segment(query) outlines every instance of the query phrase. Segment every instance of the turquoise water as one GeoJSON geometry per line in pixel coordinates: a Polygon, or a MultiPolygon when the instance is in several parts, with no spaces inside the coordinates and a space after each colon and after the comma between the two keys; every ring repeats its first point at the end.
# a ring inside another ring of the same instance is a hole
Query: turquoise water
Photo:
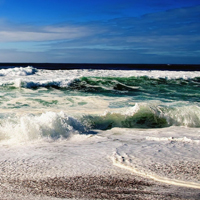
{"type": "Polygon", "coordinates": [[[200,95],[199,91],[200,85],[200,78],[195,78],[187,80],[181,79],[174,79],[170,80],[163,78],[153,79],[145,76],[143,77],[116,78],[110,77],[83,77],[79,80],[74,82],[69,86],[69,90],[75,90],[84,92],[89,93],[93,93],[101,95],[115,96],[133,96],[133,99],[140,100],[153,100],[170,101],[172,100],[177,101],[181,101],[200,102],[200,95]]]}
{"type": "MultiPolygon", "coordinates": [[[[40,70],[30,67],[24,68],[12,68],[1,70],[0,85],[0,116],[0,124],[2,131],[2,138],[6,135],[11,131],[20,127],[26,132],[29,126],[30,121],[37,124],[39,130],[32,130],[40,133],[40,136],[46,135],[49,130],[53,136],[60,137],[58,124],[64,132],[67,126],[67,132],[75,132],[86,133],[94,129],[106,130],[114,127],[127,128],[161,128],[173,126],[200,127],[200,94],[199,90],[200,84],[200,72],[181,72],[159,71],[138,71],[131,70],[127,71],[113,70],[40,70]],[[47,120],[51,120],[51,127],[43,127],[47,120]],[[42,116],[47,116],[42,119],[44,121],[37,121],[42,116]],[[71,119],[70,124],[64,124],[69,122],[68,117],[71,119]]],[[[68,136],[68,133],[60,135],[68,136]]]]}

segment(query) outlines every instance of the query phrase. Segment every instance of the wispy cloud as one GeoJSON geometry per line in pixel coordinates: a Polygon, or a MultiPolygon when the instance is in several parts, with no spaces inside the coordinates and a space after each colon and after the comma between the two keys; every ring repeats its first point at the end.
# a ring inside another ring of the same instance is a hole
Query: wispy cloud
{"type": "Polygon", "coordinates": [[[165,56],[167,51],[169,55],[175,56],[179,55],[185,56],[188,51],[188,56],[192,55],[193,51],[195,56],[200,44],[200,25],[198,19],[200,19],[200,6],[196,6],[198,7],[184,8],[171,10],[164,12],[154,13],[143,16],[139,18],[132,17],[126,18],[118,18],[111,20],[103,22],[98,22],[91,24],[86,25],[88,29],[92,29],[93,34],[89,37],[85,37],[84,40],[81,38],[75,38],[74,40],[63,42],[59,42],[51,43],[50,46],[53,49],[63,48],[70,49],[78,49],[82,48],[86,49],[125,50],[137,50],[143,54],[152,54],[152,52],[159,52],[159,56],[163,53],[165,56]]]}
{"type": "Polygon", "coordinates": [[[63,26],[54,26],[34,27],[35,26],[29,27],[31,26],[16,27],[12,28],[12,27],[1,28],[0,33],[0,42],[22,42],[41,41],[60,40],[64,40],[80,38],[87,36],[91,34],[87,27],[82,26],[78,26],[67,25],[63,26]]]}
{"type": "MultiPolygon", "coordinates": [[[[66,23],[61,25],[41,26],[19,25],[21,26],[2,25],[0,32],[0,42],[37,42],[37,47],[43,49],[43,57],[45,58],[50,57],[56,61],[65,62],[111,62],[112,60],[116,60],[116,62],[151,62],[157,58],[157,62],[182,62],[183,59],[186,62],[200,62],[200,25],[199,21],[200,17],[200,6],[193,7],[176,9],[154,13],[144,15],[140,17],[120,17],[108,20],[100,21],[91,21],[73,24],[71,23],[66,23]]],[[[22,49],[15,49],[15,53],[21,55],[23,51],[22,49]]],[[[36,56],[38,52],[29,52],[29,56],[36,56]]]]}

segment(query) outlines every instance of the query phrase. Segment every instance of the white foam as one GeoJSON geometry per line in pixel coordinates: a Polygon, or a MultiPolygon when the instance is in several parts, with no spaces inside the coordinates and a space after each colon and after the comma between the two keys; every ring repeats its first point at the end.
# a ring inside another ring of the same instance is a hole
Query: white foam
{"type": "Polygon", "coordinates": [[[161,71],[151,70],[147,71],[139,70],[48,70],[36,69],[32,67],[28,66],[29,67],[20,67],[5,69],[1,69],[0,74],[1,78],[0,85],[7,85],[14,84],[15,86],[34,87],[47,86],[51,86],[68,87],[71,82],[82,77],[133,77],[137,77],[146,76],[150,78],[157,78],[174,79],[178,78],[187,79],[191,79],[195,77],[200,77],[200,71],[189,72],[191,71],[161,71]],[[20,78],[20,82],[24,85],[15,84],[19,79],[20,78]],[[16,77],[12,80],[8,77],[16,77]]]}
{"type": "Polygon", "coordinates": [[[125,115],[132,116],[140,110],[140,107],[138,103],[137,102],[134,106],[128,109],[127,110],[125,113],[125,115]]]}
{"type": "Polygon", "coordinates": [[[200,107],[196,105],[185,105],[183,106],[179,106],[181,107],[176,106],[175,108],[167,108],[163,114],[163,115],[166,119],[170,125],[182,126],[193,127],[200,127],[200,107]]]}
{"type": "Polygon", "coordinates": [[[185,137],[176,138],[172,137],[148,137],[150,136],[146,137],[146,140],[159,141],[169,141],[178,142],[193,143],[199,144],[200,142],[200,140],[193,140],[189,138],[185,137]]]}
{"type": "Polygon", "coordinates": [[[172,184],[175,184],[184,186],[200,188],[200,178],[199,171],[200,161],[199,163],[200,155],[196,152],[200,152],[199,140],[200,142],[200,128],[168,127],[170,128],[154,129],[122,129],[116,128],[109,131],[109,138],[114,140],[118,139],[119,143],[121,140],[121,146],[119,145],[116,149],[111,157],[114,163],[119,166],[130,170],[135,173],[160,181],[172,184]]]}
{"type": "Polygon", "coordinates": [[[30,66],[26,67],[18,67],[5,69],[1,69],[0,72],[0,76],[26,76],[35,74],[37,71],[37,69],[30,66]]]}
{"type": "MultiPolygon", "coordinates": [[[[156,102],[140,103],[136,103],[135,106],[129,108],[123,113],[128,116],[133,116],[138,113],[142,116],[142,114],[148,113],[152,113],[155,117],[158,117],[166,120],[167,124],[170,126],[177,126],[196,127],[200,127],[200,107],[196,105],[190,105],[184,104],[181,106],[167,105],[169,106],[164,105],[160,105],[158,104],[162,102],[158,102],[154,101],[156,102]]],[[[145,116],[144,114],[143,117],[145,116]]]]}
{"type": "Polygon", "coordinates": [[[2,177],[13,179],[19,178],[20,179],[44,179],[48,177],[61,177],[65,176],[70,177],[74,176],[89,175],[91,176],[96,175],[98,176],[105,175],[117,174],[118,176],[121,170],[113,166],[108,156],[112,154],[113,147],[116,147],[116,143],[108,142],[107,137],[103,137],[96,135],[73,135],[67,140],[56,140],[52,142],[48,140],[34,141],[31,143],[23,143],[23,145],[13,145],[0,143],[0,160],[1,164],[0,169],[3,169],[2,177]]]}
{"type": "Polygon", "coordinates": [[[128,170],[140,176],[152,179],[156,181],[164,183],[178,186],[187,187],[191,188],[200,189],[200,184],[194,182],[190,182],[178,180],[168,178],[155,175],[148,174],[143,172],[141,172],[134,168],[135,167],[128,166],[117,161],[117,159],[111,158],[113,162],[114,165],[121,168],[128,170]]]}
{"type": "Polygon", "coordinates": [[[74,134],[79,134],[84,131],[84,128],[81,123],[79,123],[76,119],[66,115],[64,112],[57,113],[53,112],[45,112],[47,113],[43,113],[40,115],[27,115],[15,117],[10,117],[1,121],[0,130],[0,139],[1,141],[5,141],[11,143],[16,143],[37,140],[50,138],[49,139],[67,138],[74,134]]]}

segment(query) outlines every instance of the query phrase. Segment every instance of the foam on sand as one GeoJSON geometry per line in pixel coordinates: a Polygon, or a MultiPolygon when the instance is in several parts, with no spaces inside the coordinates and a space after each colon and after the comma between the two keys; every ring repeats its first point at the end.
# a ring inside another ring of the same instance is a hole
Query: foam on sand
{"type": "Polygon", "coordinates": [[[200,151],[199,142],[199,136],[196,128],[174,127],[168,127],[170,128],[154,129],[126,129],[114,128],[107,132],[109,138],[116,141],[120,143],[113,153],[114,154],[110,157],[114,165],[124,169],[130,170],[132,172],[138,175],[155,180],[161,182],[174,185],[200,189],[200,167],[199,156],[198,152],[200,151]]]}
{"type": "Polygon", "coordinates": [[[155,175],[148,174],[143,172],[143,173],[138,171],[138,170],[130,166],[128,166],[124,164],[118,159],[123,160],[123,158],[118,158],[117,160],[116,156],[111,158],[113,162],[114,165],[121,168],[128,170],[140,176],[147,178],[153,179],[153,180],[168,184],[179,186],[188,187],[193,188],[200,189],[200,184],[197,183],[184,181],[172,179],[166,177],[162,177],[155,175]]]}

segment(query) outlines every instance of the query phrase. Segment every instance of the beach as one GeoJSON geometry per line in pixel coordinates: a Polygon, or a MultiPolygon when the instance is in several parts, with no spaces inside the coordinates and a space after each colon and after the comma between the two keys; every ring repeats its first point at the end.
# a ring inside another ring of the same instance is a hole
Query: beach
{"type": "MultiPolygon", "coordinates": [[[[199,199],[200,189],[190,186],[181,186],[178,184],[164,183],[161,181],[157,181],[144,175],[139,175],[127,168],[120,167],[112,163],[112,155],[116,148],[120,146],[120,142],[115,138],[123,139],[116,136],[116,130],[114,129],[105,134],[100,133],[96,135],[90,135],[82,137],[75,136],[67,140],[41,142],[36,144],[35,142],[10,147],[8,144],[1,147],[1,175],[0,179],[1,183],[1,198],[9,200],[12,199],[72,199],[199,199]],[[111,139],[111,131],[114,135],[115,139],[111,139]]],[[[175,168],[172,174],[176,174],[176,180],[184,180],[188,175],[193,181],[197,178],[191,175],[195,173],[199,177],[198,169],[195,171],[185,166],[185,172],[180,173],[180,168],[175,168]]],[[[171,175],[164,167],[159,170],[166,175],[161,174],[161,179],[168,176],[171,181],[171,175]]],[[[159,175],[158,169],[151,169],[159,175]]],[[[186,185],[189,182],[185,181],[186,185]]]]}
{"type": "Polygon", "coordinates": [[[5,159],[4,162],[1,161],[0,193],[1,199],[9,200],[14,199],[67,199],[199,199],[200,189],[197,189],[189,187],[181,187],[176,185],[166,184],[140,176],[128,170],[114,166],[109,158],[105,157],[103,153],[100,157],[99,152],[101,148],[101,144],[97,149],[93,144],[93,148],[89,145],[85,145],[81,147],[76,142],[76,146],[69,145],[69,142],[62,142],[62,144],[45,145],[36,146],[32,144],[22,148],[11,148],[8,152],[1,156],[1,160],[5,159]],[[52,155],[47,158],[46,153],[52,152],[52,155]],[[91,157],[91,150],[96,152],[91,157]],[[70,158],[66,156],[66,152],[70,152],[68,154],[70,158]],[[61,148],[63,152],[61,154],[61,148]]]}

